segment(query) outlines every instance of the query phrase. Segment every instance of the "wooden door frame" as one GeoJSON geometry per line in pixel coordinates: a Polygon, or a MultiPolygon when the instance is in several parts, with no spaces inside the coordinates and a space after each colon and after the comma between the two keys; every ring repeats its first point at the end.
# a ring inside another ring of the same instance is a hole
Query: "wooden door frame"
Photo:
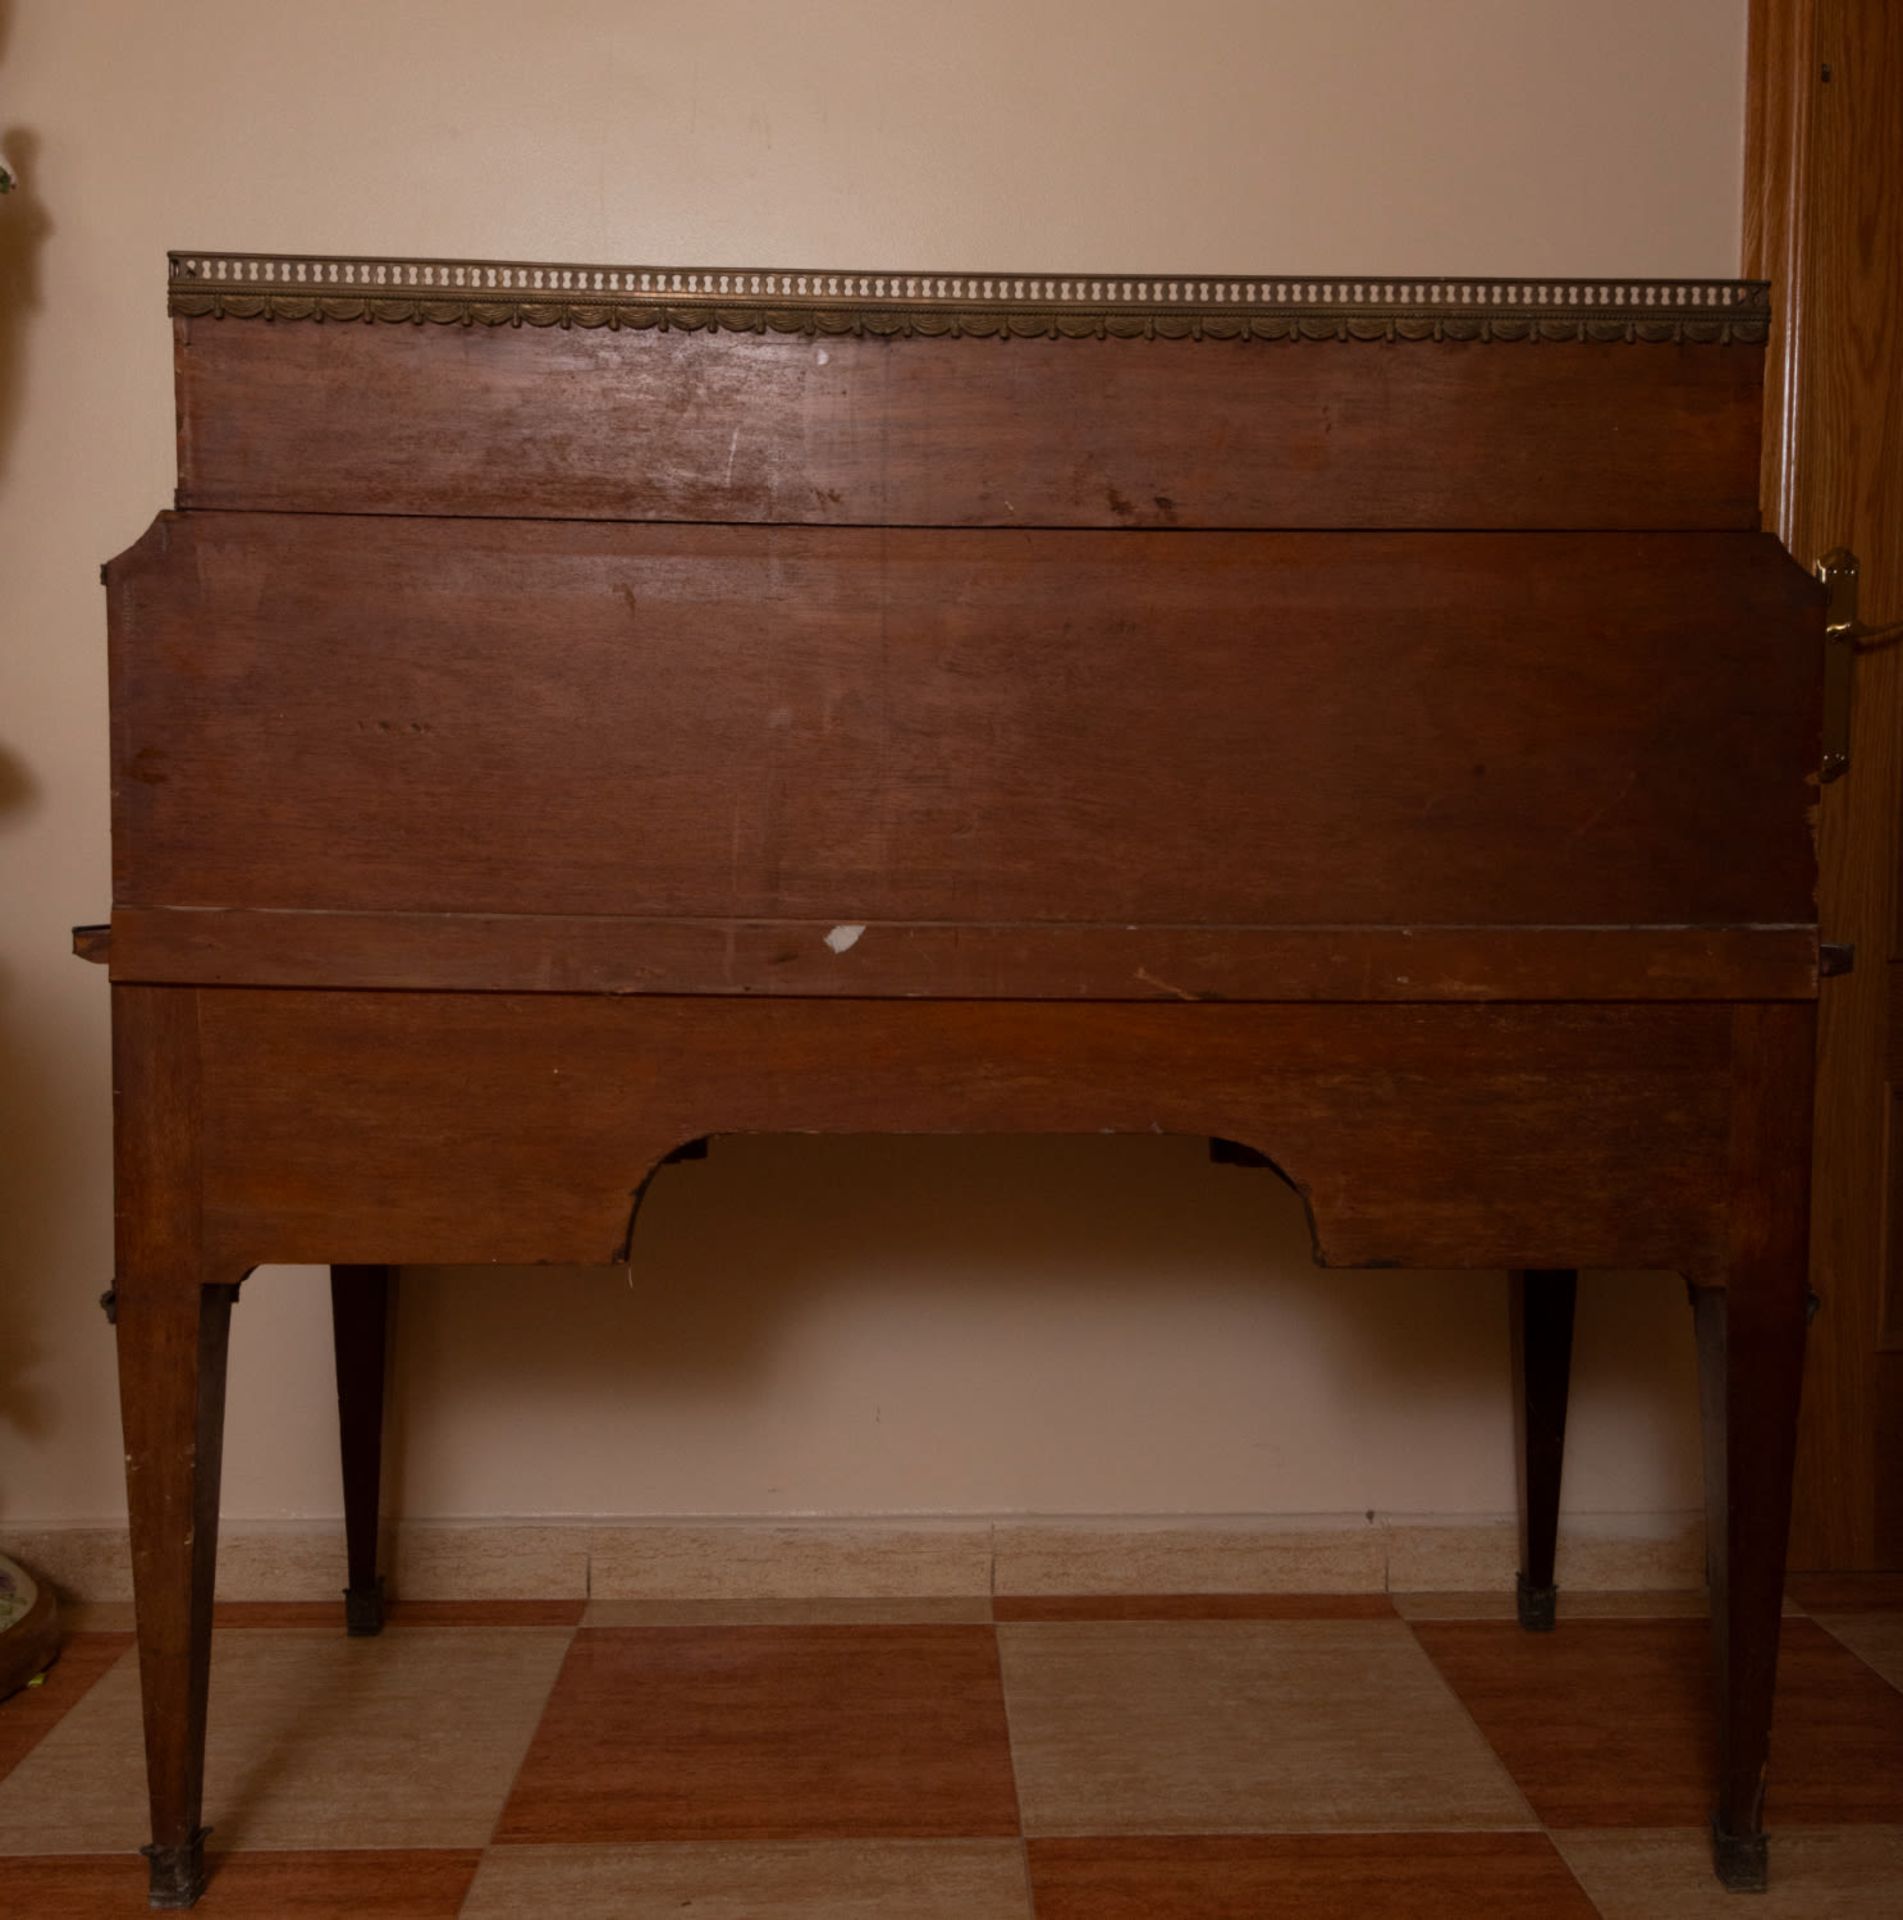
{"type": "MultiPolygon", "coordinates": [[[[1849,547],[1861,561],[1861,621],[1874,629],[1903,617],[1903,193],[1903,12],[1890,0],[1751,0],[1746,118],[1743,270],[1773,282],[1774,326],[1767,371],[1763,479],[1764,521],[1807,567],[1832,547],[1849,547]]],[[[1849,773],[1819,791],[1820,920],[1825,941],[1855,946],[1853,970],[1822,984],[1811,1273],[1818,1306],[1810,1337],[1791,1554],[1797,1568],[1903,1567],[1903,1039],[1899,864],[1903,856],[1903,647],[1868,642],[1858,658],[1849,773]]]]}

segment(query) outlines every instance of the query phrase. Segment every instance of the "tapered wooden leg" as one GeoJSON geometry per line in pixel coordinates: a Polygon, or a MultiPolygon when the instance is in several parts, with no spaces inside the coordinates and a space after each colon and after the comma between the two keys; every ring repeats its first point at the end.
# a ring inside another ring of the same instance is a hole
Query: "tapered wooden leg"
{"type": "Polygon", "coordinates": [[[1767,1847],[1762,1814],[1780,1626],[1804,1327],[1804,1272],[1799,1265],[1781,1286],[1755,1284],[1694,1290],[1704,1422],[1710,1580],[1720,1740],[1719,1788],[1713,1826],[1715,1862],[1719,1877],[1730,1887],[1753,1891],[1766,1885],[1767,1847]]]}
{"type": "Polygon", "coordinates": [[[1573,1269],[1515,1271],[1510,1276],[1510,1310],[1519,1502],[1520,1558],[1516,1597],[1520,1624],[1529,1631],[1553,1631],[1556,1615],[1555,1554],[1572,1347],[1577,1275],[1573,1269]]]}
{"type": "Polygon", "coordinates": [[[118,1277],[117,1335],[152,1837],[148,1848],[151,1906],[182,1909],[195,1903],[204,1882],[202,1794],[228,1327],[236,1285],[202,1285],[171,1277],[122,1272],[118,1277]]]}
{"type": "Polygon", "coordinates": [[[204,1884],[203,1774],[229,1318],[242,1268],[213,1273],[204,1248],[197,998],[195,989],[120,985],[112,991],[115,1112],[116,1329],[151,1823],[150,1902],[155,1908],[189,1908],[204,1884]]]}
{"type": "Polygon", "coordinates": [[[1741,1008],[1735,1043],[1743,1086],[1735,1127],[1725,1284],[1693,1286],[1700,1366],[1713,1633],[1719,1729],[1719,1780],[1712,1825],[1716,1873],[1729,1889],[1748,1891],[1766,1887],[1768,1858],[1763,1809],[1778,1650],[1806,1319],[1811,1053],[1809,1007],[1741,1008]]]}
{"type": "Polygon", "coordinates": [[[382,1446],[392,1274],[385,1266],[332,1266],[331,1282],[349,1585],[345,1589],[347,1633],[356,1638],[377,1635],[383,1627],[384,1592],[379,1567],[382,1446]]]}

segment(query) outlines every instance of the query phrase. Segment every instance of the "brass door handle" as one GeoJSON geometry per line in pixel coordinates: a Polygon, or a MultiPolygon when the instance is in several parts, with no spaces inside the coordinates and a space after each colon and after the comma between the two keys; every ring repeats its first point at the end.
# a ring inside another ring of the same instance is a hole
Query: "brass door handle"
{"type": "Polygon", "coordinates": [[[1827,783],[1840,777],[1849,767],[1855,662],[1857,655],[1903,641],[1903,621],[1871,629],[1859,619],[1859,561],[1848,548],[1835,547],[1818,559],[1814,572],[1830,593],[1826,614],[1822,756],[1819,780],[1827,783]]]}

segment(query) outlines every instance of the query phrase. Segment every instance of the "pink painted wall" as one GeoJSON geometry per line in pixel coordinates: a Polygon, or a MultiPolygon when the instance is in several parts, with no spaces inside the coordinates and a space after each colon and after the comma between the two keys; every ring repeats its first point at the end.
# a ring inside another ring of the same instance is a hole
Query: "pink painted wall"
{"type": "MultiPolygon", "coordinates": [[[[302,8],[233,0],[20,0],[0,48],[0,134],[28,188],[0,206],[0,1133],[0,1524],[103,1518],[123,1510],[111,1344],[93,1302],[111,1272],[105,981],[65,955],[66,930],[109,906],[102,559],[133,541],[170,494],[172,417],[161,269],[167,245],[686,263],[1233,271],[1728,274],[1738,261],[1744,1],[1500,0],[974,0],[933,8],[843,0],[691,7],[634,0],[422,0],[302,8]]],[[[1207,1167],[1192,1143],[1162,1140],[738,1141],[660,1179],[628,1272],[411,1275],[400,1332],[401,1507],[407,1514],[1501,1512],[1512,1505],[1503,1282],[1496,1276],[1321,1275],[1309,1266],[1299,1205],[1270,1178],[1207,1167]]],[[[1665,1514],[1698,1501],[1689,1332],[1677,1283],[1656,1275],[1595,1285],[1585,1302],[1568,1501],[1577,1512],[1665,1514]]],[[[225,1510],[247,1518],[335,1513],[334,1413],[321,1275],[267,1271],[247,1286],[235,1337],[225,1510]]]]}

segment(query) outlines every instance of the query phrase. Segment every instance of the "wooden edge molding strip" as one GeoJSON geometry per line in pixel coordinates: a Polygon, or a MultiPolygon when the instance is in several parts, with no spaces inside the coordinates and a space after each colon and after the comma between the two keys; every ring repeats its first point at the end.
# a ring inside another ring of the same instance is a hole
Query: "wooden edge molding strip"
{"type": "Polygon", "coordinates": [[[479,261],[192,252],[169,254],[168,311],[180,317],[700,330],[815,335],[1414,341],[1561,341],[1762,344],[1769,334],[1769,284],[1738,280],[1476,279],[1364,277],[1045,275],[614,267],[479,261]]]}
{"type": "Polygon", "coordinates": [[[1577,1000],[1811,999],[1817,994],[1818,951],[1815,927],[1451,928],[1203,928],[641,919],[621,916],[554,916],[120,907],[114,913],[109,961],[116,982],[464,991],[882,998],[1455,1002],[1577,1000]]]}

